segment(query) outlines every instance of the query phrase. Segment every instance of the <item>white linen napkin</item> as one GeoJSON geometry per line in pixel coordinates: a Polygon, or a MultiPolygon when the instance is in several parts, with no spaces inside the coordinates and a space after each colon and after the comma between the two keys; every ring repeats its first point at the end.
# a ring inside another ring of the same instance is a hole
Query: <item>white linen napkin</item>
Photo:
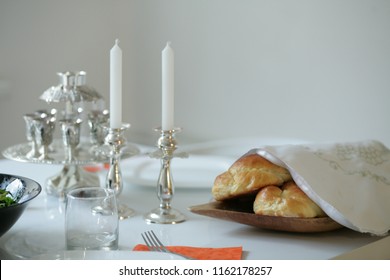
{"type": "Polygon", "coordinates": [[[324,144],[313,144],[278,146],[267,146],[249,151],[248,153],[257,153],[275,164],[282,166],[288,169],[297,185],[333,219],[344,226],[360,232],[376,235],[386,235],[390,229],[390,150],[378,141],[371,140],[359,142],[324,144]]]}

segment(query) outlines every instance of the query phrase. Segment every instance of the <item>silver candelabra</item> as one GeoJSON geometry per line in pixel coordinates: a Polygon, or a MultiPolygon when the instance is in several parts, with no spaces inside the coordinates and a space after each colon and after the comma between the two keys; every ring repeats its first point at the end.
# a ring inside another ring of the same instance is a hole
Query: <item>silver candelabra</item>
{"type": "MultiPolygon", "coordinates": [[[[103,152],[109,156],[110,166],[107,174],[105,186],[106,188],[114,190],[117,196],[118,197],[121,193],[123,189],[123,182],[121,170],[120,165],[120,160],[123,155],[126,154],[126,156],[133,156],[139,154],[139,149],[132,145],[127,144],[127,141],[123,133],[130,127],[130,124],[122,124],[121,128],[107,128],[107,135],[105,138],[105,146],[108,151],[103,152]]],[[[126,205],[121,203],[118,198],[118,210],[120,219],[125,219],[134,216],[135,211],[126,205]]]]}
{"type": "Polygon", "coordinates": [[[161,159],[161,167],[157,185],[157,195],[160,201],[159,207],[144,215],[145,221],[149,223],[166,224],[174,224],[182,222],[186,220],[186,217],[179,211],[171,207],[171,202],[174,195],[174,186],[171,171],[171,160],[175,157],[188,157],[188,154],[184,153],[176,153],[177,143],[174,135],[182,130],[179,127],[171,130],[163,130],[157,127],[156,131],[160,132],[160,137],[157,143],[159,149],[149,155],[152,157],[161,159]]]}

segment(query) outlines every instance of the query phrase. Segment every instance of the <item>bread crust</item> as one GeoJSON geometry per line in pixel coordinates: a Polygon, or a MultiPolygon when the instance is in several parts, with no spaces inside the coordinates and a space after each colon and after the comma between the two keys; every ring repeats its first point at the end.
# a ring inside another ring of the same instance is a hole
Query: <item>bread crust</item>
{"type": "Polygon", "coordinates": [[[325,212],[314,202],[298,187],[294,181],[289,181],[281,187],[275,186],[268,186],[261,189],[256,196],[253,207],[255,214],[272,216],[295,217],[307,218],[324,217],[326,216],[325,212]]]}
{"type": "Polygon", "coordinates": [[[225,172],[216,177],[212,190],[212,194],[215,200],[222,201],[237,198],[244,196],[256,195],[261,188],[272,185],[279,186],[292,179],[288,170],[284,168],[274,164],[257,154],[248,154],[239,159],[225,172]]]}

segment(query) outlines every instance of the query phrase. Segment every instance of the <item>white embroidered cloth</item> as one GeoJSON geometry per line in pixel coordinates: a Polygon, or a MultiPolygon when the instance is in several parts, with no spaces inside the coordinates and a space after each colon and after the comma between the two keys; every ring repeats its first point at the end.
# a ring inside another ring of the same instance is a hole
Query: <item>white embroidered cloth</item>
{"type": "Polygon", "coordinates": [[[390,229],[390,150],[379,141],[371,140],[359,142],[310,145],[267,146],[249,151],[249,153],[257,153],[274,163],[288,169],[297,185],[333,219],[344,226],[360,232],[378,235],[386,235],[390,229]]]}

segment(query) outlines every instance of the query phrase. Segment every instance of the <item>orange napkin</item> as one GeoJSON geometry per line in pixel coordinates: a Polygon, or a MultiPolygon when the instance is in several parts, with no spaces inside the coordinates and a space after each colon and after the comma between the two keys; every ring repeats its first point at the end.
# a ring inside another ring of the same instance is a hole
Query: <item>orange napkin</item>
{"type": "MultiPolygon", "coordinates": [[[[242,256],[242,247],[213,248],[192,247],[184,246],[166,246],[170,251],[185,255],[189,257],[194,258],[200,260],[240,260],[242,256]]],[[[137,244],[133,249],[133,251],[149,251],[148,246],[141,244],[137,244]]]]}
{"type": "Polygon", "coordinates": [[[104,170],[108,170],[110,166],[109,163],[103,163],[105,164],[97,165],[92,165],[84,166],[84,170],[86,170],[86,171],[94,173],[97,172],[104,170]]]}

